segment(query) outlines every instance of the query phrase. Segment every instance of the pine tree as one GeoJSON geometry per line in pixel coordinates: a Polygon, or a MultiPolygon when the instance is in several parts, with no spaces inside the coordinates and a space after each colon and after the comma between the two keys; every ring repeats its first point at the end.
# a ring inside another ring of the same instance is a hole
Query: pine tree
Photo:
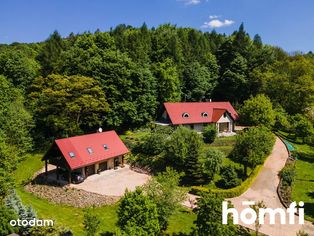
{"type": "Polygon", "coordinates": [[[185,169],[186,180],[191,183],[195,183],[200,184],[203,180],[203,176],[202,165],[200,161],[200,157],[202,145],[202,140],[199,134],[198,134],[194,131],[193,130],[187,140],[188,146],[188,150],[186,158],[185,169]]]}

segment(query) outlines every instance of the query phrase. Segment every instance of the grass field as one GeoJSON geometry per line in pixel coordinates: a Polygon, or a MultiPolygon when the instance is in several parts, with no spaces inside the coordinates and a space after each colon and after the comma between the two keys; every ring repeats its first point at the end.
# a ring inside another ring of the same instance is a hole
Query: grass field
{"type": "Polygon", "coordinates": [[[280,132],[280,134],[290,142],[296,149],[298,153],[298,159],[296,162],[296,176],[294,182],[292,186],[292,200],[297,202],[302,201],[305,203],[304,210],[305,208],[305,217],[306,219],[314,222],[314,147],[301,143],[301,139],[294,140],[293,138],[286,133],[280,132]]]}
{"type": "Polygon", "coordinates": [[[307,145],[295,144],[294,145],[298,152],[299,158],[296,163],[296,175],[295,180],[292,187],[292,197],[293,201],[297,201],[297,202],[301,201],[305,202],[305,206],[304,206],[306,218],[314,222],[314,148],[307,145]]]}
{"type": "MultiPolygon", "coordinates": [[[[31,178],[36,171],[43,167],[43,163],[41,161],[42,154],[35,154],[33,155],[29,155],[24,161],[19,164],[17,169],[14,174],[16,185],[16,190],[24,204],[33,206],[39,218],[54,219],[56,224],[60,226],[64,226],[72,230],[75,236],[78,235],[85,235],[83,228],[83,219],[84,209],[62,205],[58,205],[51,203],[46,200],[38,198],[32,194],[25,191],[22,184],[23,183],[31,178]]],[[[183,209],[175,214],[171,217],[169,227],[166,233],[170,234],[188,233],[191,229],[196,215],[192,213],[187,209],[183,209]]],[[[100,219],[101,223],[99,232],[115,232],[116,228],[117,216],[116,211],[118,207],[116,203],[115,205],[106,206],[95,208],[95,212],[100,219]]]]}

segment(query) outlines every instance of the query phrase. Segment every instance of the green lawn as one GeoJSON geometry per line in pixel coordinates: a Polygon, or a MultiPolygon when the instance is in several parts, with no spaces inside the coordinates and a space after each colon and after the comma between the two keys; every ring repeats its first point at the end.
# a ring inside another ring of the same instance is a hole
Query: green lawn
{"type": "MultiPolygon", "coordinates": [[[[36,171],[43,167],[43,163],[41,161],[42,154],[31,155],[19,164],[17,169],[14,174],[16,185],[16,190],[25,205],[32,205],[40,218],[51,219],[55,220],[56,225],[64,226],[72,230],[75,236],[78,235],[85,235],[83,228],[83,213],[84,209],[62,205],[58,205],[48,202],[47,200],[41,199],[28,192],[24,191],[22,183],[31,178],[36,171]]],[[[196,215],[187,210],[182,210],[173,215],[170,220],[169,228],[167,231],[168,234],[179,233],[188,233],[191,229],[196,215]]],[[[106,206],[95,208],[95,212],[99,217],[101,221],[100,232],[115,232],[117,217],[116,211],[117,209],[117,204],[109,206],[106,206]]]]}
{"type": "Polygon", "coordinates": [[[298,159],[296,162],[296,176],[294,182],[292,186],[292,200],[297,202],[302,201],[305,203],[304,210],[305,208],[305,218],[309,220],[314,222],[314,147],[300,143],[303,141],[299,138],[296,140],[293,139],[294,137],[283,132],[279,133],[290,142],[296,149],[298,153],[298,159]]]}
{"type": "Polygon", "coordinates": [[[307,145],[293,144],[297,150],[299,154],[299,158],[296,163],[296,175],[295,180],[292,187],[292,197],[293,201],[297,201],[297,202],[301,201],[305,202],[305,206],[304,206],[306,218],[314,222],[314,148],[307,145]]]}

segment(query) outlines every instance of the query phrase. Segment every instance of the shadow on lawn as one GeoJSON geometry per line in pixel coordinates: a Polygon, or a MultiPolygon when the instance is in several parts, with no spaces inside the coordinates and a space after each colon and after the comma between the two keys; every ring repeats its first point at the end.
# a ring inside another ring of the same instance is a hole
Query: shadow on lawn
{"type": "Polygon", "coordinates": [[[310,163],[314,163],[314,153],[312,152],[308,153],[302,152],[298,152],[299,160],[300,160],[310,163]]]}
{"type": "Polygon", "coordinates": [[[304,206],[304,210],[306,215],[311,216],[309,217],[314,218],[314,203],[308,203],[306,202],[304,206]]]}

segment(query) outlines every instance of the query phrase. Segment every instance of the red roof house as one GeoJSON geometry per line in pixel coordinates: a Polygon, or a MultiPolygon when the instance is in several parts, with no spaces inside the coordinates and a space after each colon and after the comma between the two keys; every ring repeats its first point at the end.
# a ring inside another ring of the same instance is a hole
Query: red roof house
{"type": "Polygon", "coordinates": [[[234,131],[234,125],[235,121],[239,119],[238,114],[229,102],[178,102],[176,103],[164,103],[165,111],[162,117],[164,121],[168,122],[172,125],[181,125],[188,126],[198,131],[202,131],[205,125],[212,123],[215,123],[219,132],[221,133],[230,132],[234,131]]]}
{"type": "Polygon", "coordinates": [[[58,166],[56,167],[68,170],[70,172],[75,171],[79,171],[85,176],[87,176],[103,170],[115,168],[123,163],[125,154],[129,152],[128,148],[124,144],[115,131],[106,131],[108,132],[103,132],[84,135],[67,138],[59,139],[56,140],[50,149],[43,158],[46,162],[46,167],[48,163],[58,166]]]}

